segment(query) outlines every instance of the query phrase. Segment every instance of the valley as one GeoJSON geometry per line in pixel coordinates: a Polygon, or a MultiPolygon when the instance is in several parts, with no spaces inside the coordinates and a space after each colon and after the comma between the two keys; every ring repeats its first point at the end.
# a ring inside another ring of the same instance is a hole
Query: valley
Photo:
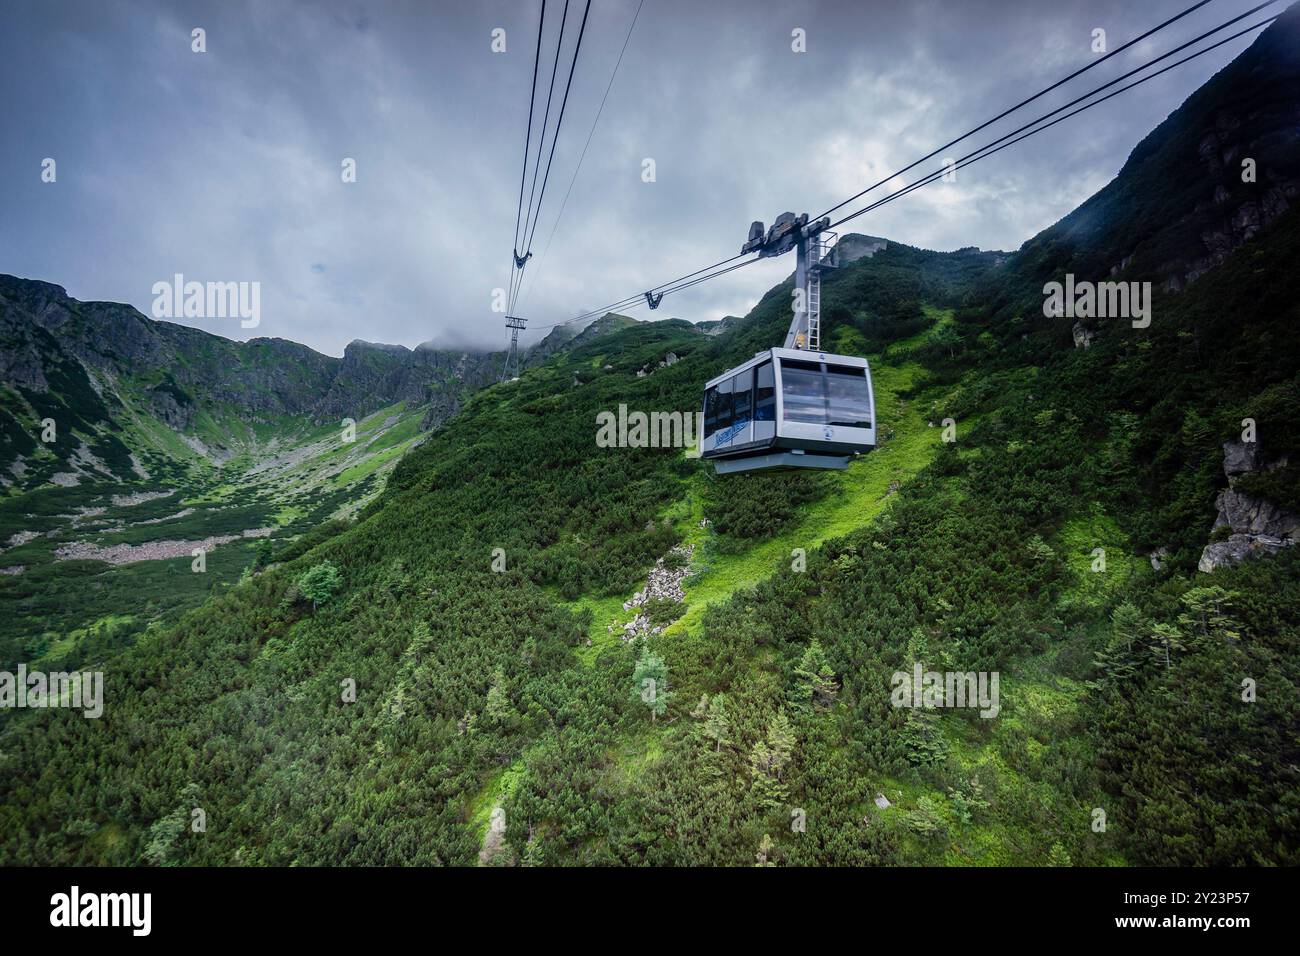
{"type": "Polygon", "coordinates": [[[398,403],[376,411],[351,427],[313,426],[310,422],[291,423],[287,431],[247,448],[218,465],[205,466],[190,459],[175,463],[162,480],[78,481],[0,497],[0,602],[12,610],[0,627],[0,655],[6,660],[63,660],[84,642],[92,646],[125,640],[131,632],[167,621],[271,562],[303,534],[328,523],[348,520],[382,490],[385,478],[403,454],[423,438],[421,423],[427,409],[398,403]]]}

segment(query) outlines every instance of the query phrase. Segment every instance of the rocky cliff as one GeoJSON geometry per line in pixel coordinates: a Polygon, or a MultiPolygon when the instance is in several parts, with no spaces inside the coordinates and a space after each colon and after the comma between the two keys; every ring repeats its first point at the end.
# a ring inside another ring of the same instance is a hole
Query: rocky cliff
{"type": "Polygon", "coordinates": [[[1285,455],[1269,461],[1262,455],[1256,442],[1231,441],[1224,444],[1224,471],[1230,486],[1221,491],[1216,501],[1218,512],[1212,532],[1212,541],[1205,547],[1198,565],[1200,572],[1211,572],[1221,567],[1235,565],[1244,560],[1273,554],[1300,541],[1300,517],[1263,498],[1246,493],[1238,487],[1242,477],[1284,469],[1288,463],[1285,455]]]}

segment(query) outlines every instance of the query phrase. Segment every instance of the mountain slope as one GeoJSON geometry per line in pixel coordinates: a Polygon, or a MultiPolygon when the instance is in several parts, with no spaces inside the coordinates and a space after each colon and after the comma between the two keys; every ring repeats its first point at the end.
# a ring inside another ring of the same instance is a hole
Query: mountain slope
{"type": "Polygon", "coordinates": [[[0,384],[5,400],[0,409],[0,482],[22,489],[36,487],[57,473],[129,481],[147,473],[150,458],[162,466],[179,454],[203,465],[220,464],[243,452],[255,452],[268,433],[348,418],[360,419],[394,402],[433,406],[434,424],[450,416],[466,395],[499,375],[500,355],[446,351],[423,345],[415,350],[353,341],[339,360],[285,340],[256,338],[242,344],[181,325],[150,320],[127,305],[73,301],[58,285],[0,275],[0,384]],[[62,425],[54,442],[41,441],[39,421],[47,417],[62,425]],[[154,423],[159,421],[183,441],[158,436],[154,423]],[[131,419],[141,420],[143,428],[130,428],[131,419]]]}
{"type": "MultiPolygon", "coordinates": [[[[61,710],[0,715],[0,857],[10,863],[352,864],[518,862],[530,864],[1296,864],[1300,850],[1300,548],[1198,572],[1245,417],[1258,424],[1257,463],[1231,490],[1283,508],[1285,461],[1300,460],[1297,318],[1300,212],[1282,212],[1188,284],[1159,293],[1149,329],[1112,321],[1076,347],[1069,320],[1043,318],[1041,286],[1070,268],[1086,279],[1108,276],[1112,249],[1132,248],[1123,209],[1092,205],[1093,266],[1069,249],[1070,216],[1013,254],[927,252],[892,243],[826,277],[822,299],[834,348],[870,354],[879,389],[881,447],[840,473],[717,477],[678,448],[598,448],[596,414],[618,408],[693,412],[706,379],[778,339],[789,317],[788,282],[716,336],[679,321],[634,325],[560,351],[516,380],[476,392],[452,420],[404,458],[355,523],[329,525],[184,618],[123,645],[79,644],[75,662],[103,665],[110,703],[101,722],[61,710]],[[894,674],[934,670],[999,674],[999,713],[895,706],[894,674]],[[506,822],[503,846],[480,857],[487,822],[499,806],[506,822]],[[329,562],[342,582],[332,595],[303,575],[329,562]],[[183,827],[195,805],[206,810],[206,834],[183,827]],[[659,674],[651,700],[641,676],[659,674]]],[[[1134,152],[1159,158],[1170,183],[1196,137],[1215,109],[1286,72],[1300,17],[1293,9],[1220,75],[1134,152]]],[[[1195,164],[1194,181],[1166,206],[1172,229],[1217,182],[1195,164]]],[[[1164,282],[1156,257],[1130,262],[1125,278],[1164,282]]],[[[1132,165],[1103,193],[1123,195],[1145,164],[1132,165]]]]}
{"type": "MultiPolygon", "coordinates": [[[[132,673],[131,685],[115,684],[121,704],[100,728],[114,736],[126,723],[156,726],[153,707],[176,707],[176,694],[200,693],[185,705],[196,735],[151,732],[150,752],[187,778],[148,796],[151,785],[124,766],[107,772],[146,803],[169,802],[193,781],[217,800],[209,814],[242,818],[307,765],[322,760],[318,783],[304,790],[304,817],[288,823],[284,840],[243,851],[245,859],[308,861],[469,860],[478,854],[471,798],[494,777],[501,758],[545,737],[545,708],[564,704],[570,694],[592,695],[593,707],[574,727],[593,728],[612,712],[598,738],[614,743],[623,727],[638,728],[636,714],[619,714],[623,644],[599,648],[600,666],[576,665],[573,649],[586,641],[589,624],[556,601],[630,594],[649,565],[681,536],[662,516],[697,481],[698,465],[676,450],[595,449],[595,413],[623,402],[646,409],[693,410],[700,382],[750,348],[743,336],[711,338],[681,321],[636,325],[562,353],[517,381],[478,392],[452,421],[399,465],[382,500],[370,505],[358,524],[283,569],[271,569],[193,613],[178,639],[147,631],[106,670],[110,683],[132,673]],[[247,761],[233,724],[224,730],[211,723],[244,681],[249,703],[288,693],[297,703],[266,729],[280,740],[299,740],[268,763],[247,761]],[[395,843],[311,838],[328,816],[327,830],[374,826],[369,808],[356,817],[344,807],[370,805],[376,784],[401,765],[403,810],[393,818],[395,843]],[[350,596],[306,616],[292,584],[300,569],[327,557],[340,567],[350,596]],[[492,730],[473,717],[497,667],[516,695],[537,701],[492,730]],[[206,690],[168,679],[162,697],[139,692],[178,667],[205,675],[206,690]],[[356,708],[333,709],[334,689],[348,675],[365,689],[356,708]],[[379,776],[353,772],[379,752],[405,754],[379,776]],[[491,571],[496,547],[504,550],[505,573],[491,571]],[[219,782],[244,779],[237,792],[219,782]],[[680,361],[659,367],[669,351],[680,361]],[[190,749],[202,737],[205,757],[190,749]]],[[[948,256],[897,247],[893,253],[851,268],[827,283],[827,302],[838,302],[835,286],[854,284],[853,268],[877,268],[883,279],[918,289],[948,272],[948,256]]],[[[57,851],[86,859],[134,859],[145,850],[151,825],[132,812],[102,818],[89,841],[57,851]]],[[[763,338],[785,324],[786,297],[775,291],[743,326],[763,338]]],[[[862,308],[860,320],[873,330],[914,320],[911,306],[898,306],[887,317],[862,308]]],[[[831,497],[832,485],[814,479],[795,479],[806,499],[831,497]]],[[[24,811],[16,833],[36,834],[47,822],[24,811]]],[[[770,480],[762,502],[779,508],[787,490],[770,480]]],[[[85,800],[96,785],[74,774],[69,786],[85,800]]],[[[230,861],[236,847],[222,840],[207,859],[230,861]]],[[[6,852],[26,859],[20,835],[6,852]]],[[[70,753],[91,743],[63,740],[70,753]]],[[[79,739],[85,730],[69,725],[63,730],[79,739]]]]}

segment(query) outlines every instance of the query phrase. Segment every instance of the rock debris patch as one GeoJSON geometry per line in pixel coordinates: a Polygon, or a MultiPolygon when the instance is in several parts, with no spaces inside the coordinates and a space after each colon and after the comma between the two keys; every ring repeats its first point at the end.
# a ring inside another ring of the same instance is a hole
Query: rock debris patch
{"type": "Polygon", "coordinates": [[[114,565],[119,565],[151,560],[161,560],[182,557],[190,557],[196,548],[206,552],[236,540],[267,537],[275,529],[269,528],[248,529],[237,535],[212,536],[198,541],[170,540],[150,542],[138,545],[124,544],[105,546],[84,542],[76,542],[57,549],[54,554],[56,560],[95,560],[114,565]]]}
{"type": "Polygon", "coordinates": [[[653,600],[664,600],[680,603],[685,600],[682,582],[689,572],[690,560],[694,549],[694,545],[679,545],[669,551],[667,555],[658,559],[648,575],[646,587],[637,593],[623,605],[624,610],[640,609],[634,618],[623,626],[622,641],[627,642],[644,635],[658,633],[661,628],[653,625],[645,609],[653,600]]]}

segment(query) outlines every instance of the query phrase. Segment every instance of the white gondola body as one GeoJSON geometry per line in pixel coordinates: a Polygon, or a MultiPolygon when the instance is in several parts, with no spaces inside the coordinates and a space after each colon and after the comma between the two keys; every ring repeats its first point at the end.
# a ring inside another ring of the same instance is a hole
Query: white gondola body
{"type": "Polygon", "coordinates": [[[876,418],[869,364],[861,357],[774,347],[709,381],[705,386],[703,457],[716,460],[720,472],[726,460],[732,466],[725,470],[756,470],[760,467],[842,467],[849,456],[873,450],[876,443],[876,418]],[[731,459],[755,459],[753,469],[742,467],[731,459]]]}

